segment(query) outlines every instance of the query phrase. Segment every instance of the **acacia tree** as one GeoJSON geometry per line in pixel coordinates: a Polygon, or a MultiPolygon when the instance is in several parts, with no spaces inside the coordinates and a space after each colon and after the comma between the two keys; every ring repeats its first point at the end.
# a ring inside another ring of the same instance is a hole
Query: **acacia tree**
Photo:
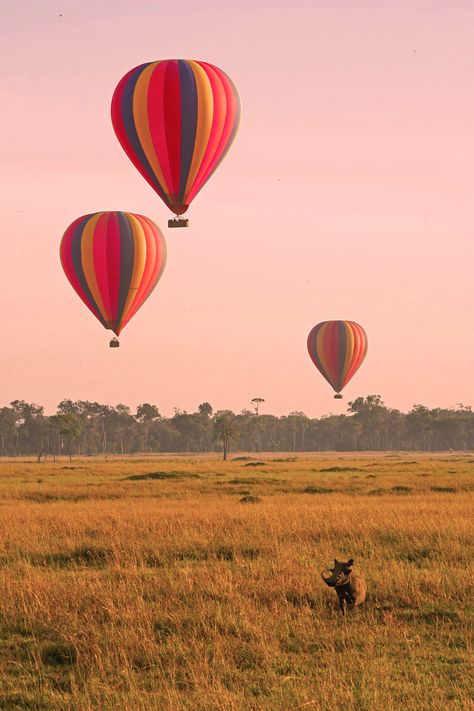
{"type": "Polygon", "coordinates": [[[226,462],[229,443],[232,439],[238,438],[240,426],[239,419],[231,410],[223,410],[216,413],[213,418],[214,430],[216,437],[221,441],[223,449],[223,460],[226,462]]]}
{"type": "Polygon", "coordinates": [[[200,415],[207,418],[211,417],[213,413],[213,409],[210,403],[206,401],[206,402],[201,403],[198,407],[198,411],[200,415]]]}
{"type": "Polygon", "coordinates": [[[52,417],[61,436],[67,436],[69,447],[69,460],[72,461],[72,444],[73,440],[78,439],[82,430],[81,423],[77,415],[71,414],[59,414],[52,417]]]}
{"type": "Polygon", "coordinates": [[[258,417],[259,413],[259,406],[266,401],[264,400],[266,399],[259,397],[256,397],[252,398],[251,403],[254,407],[255,409],[255,413],[258,417]]]}

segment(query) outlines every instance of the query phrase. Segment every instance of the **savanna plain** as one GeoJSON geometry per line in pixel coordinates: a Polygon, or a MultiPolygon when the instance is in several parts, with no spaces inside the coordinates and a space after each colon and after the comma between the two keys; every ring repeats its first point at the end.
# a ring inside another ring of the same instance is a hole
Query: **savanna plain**
{"type": "Polygon", "coordinates": [[[123,459],[87,458],[61,461],[1,460],[0,466],[0,709],[174,711],[338,709],[378,710],[471,709],[474,696],[472,637],[474,574],[474,455],[463,453],[418,454],[408,453],[321,454],[294,456],[290,454],[234,455],[226,463],[213,456],[145,456],[123,459]],[[336,559],[355,558],[354,572],[364,575],[369,590],[365,605],[342,616],[338,610],[336,594],[321,581],[320,572],[336,559]]]}

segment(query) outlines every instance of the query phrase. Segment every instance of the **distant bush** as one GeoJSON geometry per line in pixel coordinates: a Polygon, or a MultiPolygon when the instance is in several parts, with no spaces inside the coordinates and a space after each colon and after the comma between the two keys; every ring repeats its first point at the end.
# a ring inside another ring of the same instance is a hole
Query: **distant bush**
{"type": "Polygon", "coordinates": [[[176,471],[172,472],[161,471],[157,472],[148,473],[132,475],[124,478],[124,480],[136,481],[153,480],[178,479],[187,478],[200,478],[199,474],[191,472],[182,472],[176,471]]]}
{"type": "Polygon", "coordinates": [[[309,486],[304,489],[303,488],[303,493],[314,494],[328,494],[336,491],[338,490],[330,488],[324,487],[313,486],[309,486]]]}
{"type": "Polygon", "coordinates": [[[322,472],[334,473],[341,472],[358,472],[363,471],[362,469],[358,468],[348,467],[334,466],[332,467],[326,468],[319,470],[322,472]]]}
{"type": "Polygon", "coordinates": [[[111,550],[103,548],[90,547],[84,546],[75,549],[71,551],[37,555],[28,557],[32,564],[37,566],[66,568],[71,567],[103,567],[109,563],[113,558],[113,554],[111,550]]]}
{"type": "Polygon", "coordinates": [[[75,664],[77,660],[77,651],[73,645],[65,643],[50,643],[43,646],[41,653],[41,659],[43,663],[52,666],[66,666],[75,664]]]}

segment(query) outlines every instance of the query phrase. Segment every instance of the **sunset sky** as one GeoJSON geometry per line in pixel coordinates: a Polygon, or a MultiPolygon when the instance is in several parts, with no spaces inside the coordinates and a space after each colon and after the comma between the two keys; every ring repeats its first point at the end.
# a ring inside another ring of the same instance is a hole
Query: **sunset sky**
{"type": "Polygon", "coordinates": [[[473,45],[474,3],[470,0],[292,0],[169,2],[137,0],[3,0],[0,6],[1,99],[2,111],[0,192],[3,204],[0,267],[1,332],[0,407],[17,398],[40,403],[51,413],[63,397],[113,403],[154,402],[166,416],[176,407],[193,412],[202,401],[240,412],[257,395],[267,400],[260,411],[281,414],[300,409],[310,416],[346,412],[347,402],[361,394],[379,393],[387,404],[405,411],[420,402],[432,407],[474,403],[474,139],[473,45]],[[227,157],[189,209],[190,229],[167,230],[168,210],[126,157],[111,127],[110,102],[115,86],[125,72],[142,62],[170,58],[192,58],[212,62],[228,73],[239,88],[243,109],[239,133],[227,157]],[[156,291],[122,333],[120,349],[107,347],[111,336],[82,304],[64,276],[58,257],[61,234],[77,216],[100,210],[126,210],[147,215],[163,229],[168,247],[168,264],[156,291]],[[353,319],[364,327],[370,340],[367,359],[338,401],[307,355],[306,336],[315,323],[329,319],[353,319]]]}

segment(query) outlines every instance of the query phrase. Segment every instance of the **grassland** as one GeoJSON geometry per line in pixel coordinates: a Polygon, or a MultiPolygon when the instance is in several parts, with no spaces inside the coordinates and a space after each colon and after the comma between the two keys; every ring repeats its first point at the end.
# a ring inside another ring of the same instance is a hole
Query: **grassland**
{"type": "Polygon", "coordinates": [[[474,484],[474,455],[367,454],[361,455],[265,455],[222,462],[215,457],[144,457],[125,460],[86,459],[40,463],[24,460],[0,461],[0,709],[174,711],[338,709],[423,711],[472,708],[474,689],[472,664],[474,484]],[[365,574],[369,592],[366,606],[342,618],[337,609],[336,594],[322,583],[318,573],[335,558],[355,557],[355,571],[365,574]]]}

